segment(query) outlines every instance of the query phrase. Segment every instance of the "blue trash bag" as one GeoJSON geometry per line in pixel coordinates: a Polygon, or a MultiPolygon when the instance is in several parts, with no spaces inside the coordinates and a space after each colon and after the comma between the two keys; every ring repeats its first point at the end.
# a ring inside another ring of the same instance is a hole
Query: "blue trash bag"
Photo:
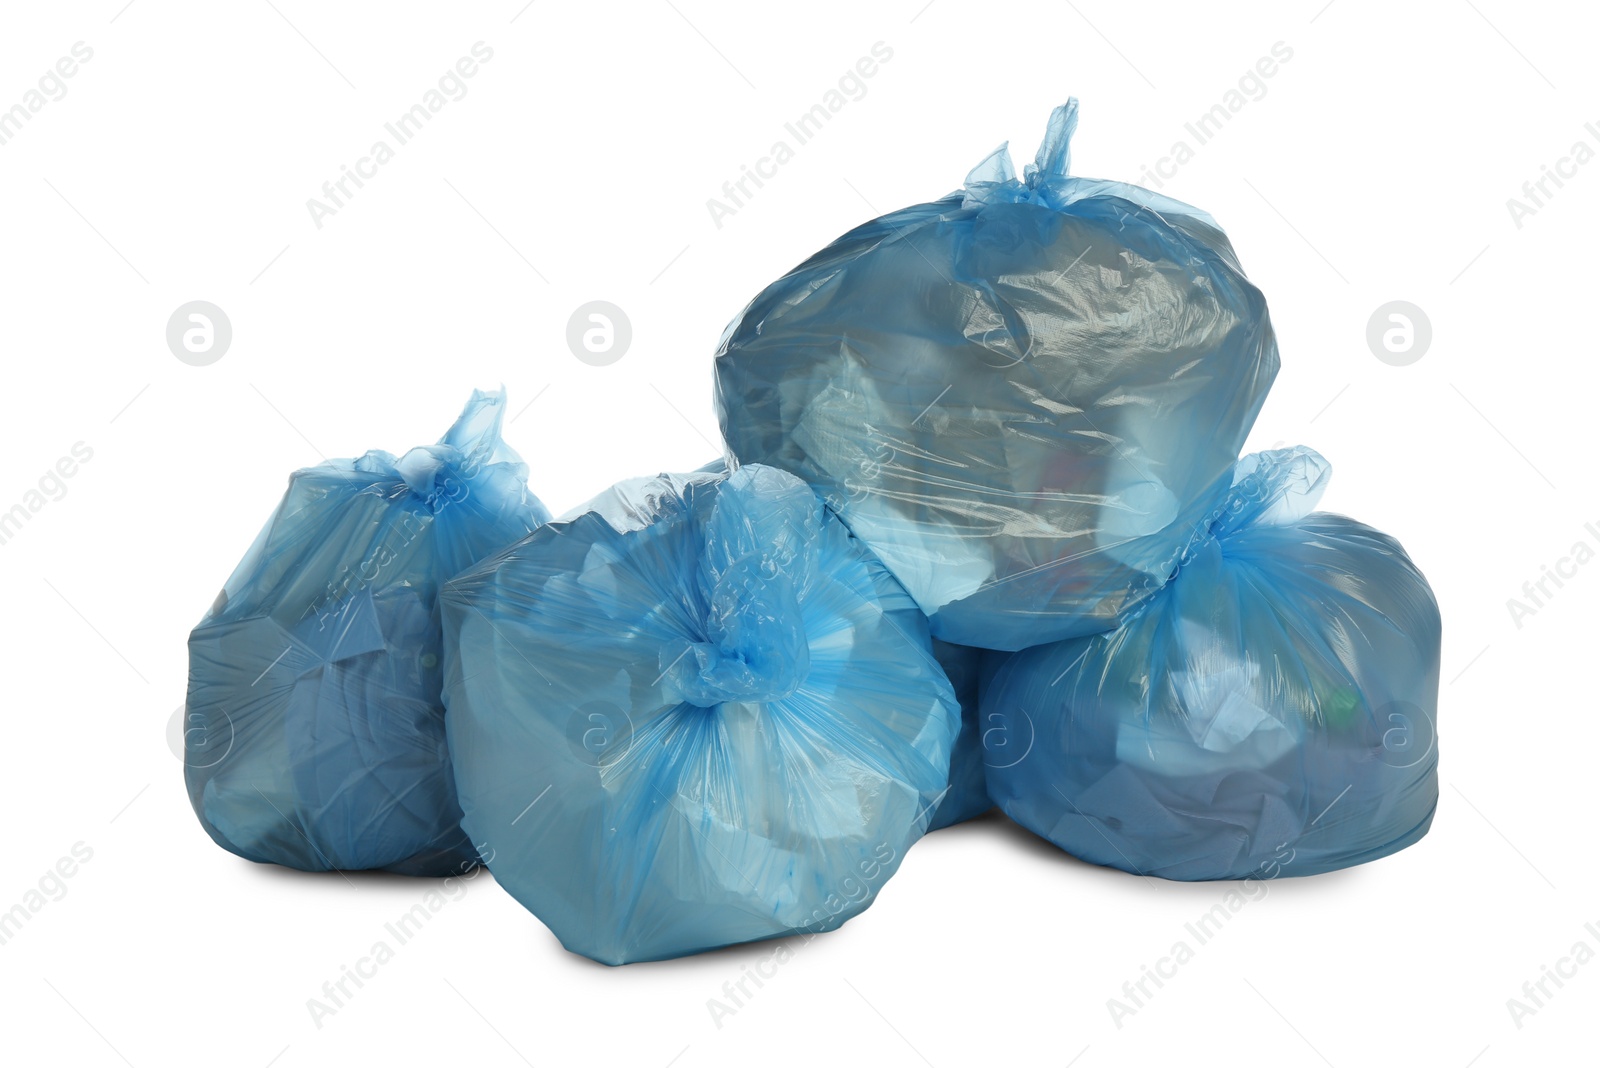
{"type": "Polygon", "coordinates": [[[961,709],[960,728],[952,750],[948,791],[934,809],[929,829],[933,831],[979,816],[994,807],[987,794],[979,729],[979,698],[984,652],[976,648],[954,645],[934,638],[933,653],[951,684],[961,709]]]}
{"type": "Polygon", "coordinates": [[[947,782],[959,715],[955,695],[931,652],[925,619],[891,575],[832,517],[805,483],[775,468],[747,467],[625,482],[449,583],[444,592],[447,726],[466,827],[498,882],[548,926],[568,950],[608,964],[671,958],[729,944],[832,929],[866,908],[925,829],[947,782]]]}
{"type": "Polygon", "coordinates": [[[445,741],[438,590],[446,579],[521,538],[549,517],[526,485],[527,468],[500,438],[504,394],[476,392],[457,422],[437,445],[416,448],[399,458],[379,450],[295,472],[280,505],[189,640],[190,664],[186,720],[186,776],[191,802],[203,826],[219,845],[245,858],[309,871],[379,869],[414,875],[442,875],[472,868],[478,857],[463,833],[445,741]]]}
{"type": "Polygon", "coordinates": [[[1197,531],[1173,580],[1117,631],[1008,654],[982,692],[989,793],[1010,818],[1083,860],[1141,874],[1188,880],[1309,875],[1377,859],[1414,843],[1428,831],[1438,798],[1436,717],[1442,621],[1426,580],[1395,539],[1344,516],[1311,512],[1329,476],[1327,461],[1310,449],[1298,447],[1255,454],[1239,461],[1231,491],[1197,531]]]}
{"type": "Polygon", "coordinates": [[[1246,278],[1224,233],[1208,214],[1133,185],[1068,176],[1068,143],[1077,122],[1077,101],[1054,111],[1035,163],[1016,178],[1004,145],[969,174],[963,191],[875,219],[844,235],[762,291],[725,331],[715,362],[716,404],[729,453],[740,462],[773,465],[805,478],[898,578],[930,617],[932,634],[949,642],[1007,651],[1110,629],[1162,585],[1189,531],[1226,481],[1279,366],[1264,297],[1246,278]]]}

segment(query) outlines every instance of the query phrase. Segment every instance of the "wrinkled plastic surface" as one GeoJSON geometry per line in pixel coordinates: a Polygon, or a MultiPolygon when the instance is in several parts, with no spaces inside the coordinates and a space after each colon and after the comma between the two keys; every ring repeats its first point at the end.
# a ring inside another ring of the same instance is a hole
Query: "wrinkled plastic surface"
{"type": "Polygon", "coordinates": [[[310,871],[380,869],[416,875],[446,875],[476,865],[476,854],[461,830],[443,724],[441,639],[436,597],[447,578],[523,537],[549,516],[526,486],[526,467],[499,437],[504,394],[476,392],[458,421],[437,445],[413,449],[400,458],[377,450],[353,460],[334,460],[294,473],[282,502],[189,641],[190,666],[185,728],[187,785],[195,811],[214,841],[242,857],[310,871]]]}
{"type": "Polygon", "coordinates": [[[974,818],[994,807],[987,794],[982,758],[979,723],[979,699],[984,651],[933,639],[933,652],[951,684],[961,708],[960,730],[953,746],[948,791],[935,808],[929,830],[935,830],[974,818]]]}
{"type": "Polygon", "coordinates": [[[1136,186],[1068,176],[1068,143],[1076,124],[1076,100],[1055,111],[1035,163],[1018,180],[1003,146],[969,175],[963,192],[881,217],[852,230],[763,290],[726,330],[716,359],[716,402],[729,453],[742,462],[775,465],[805,478],[901,581],[929,616],[935,637],[984,648],[1013,650],[1111,628],[1164,583],[1190,530],[1226,479],[1277,371],[1278,357],[1264,298],[1246,278],[1224,234],[1206,213],[1136,186]]]}
{"type": "Polygon", "coordinates": [[[833,928],[866,908],[926,827],[946,784],[959,715],[955,696],[931,652],[925,621],[903,589],[795,477],[774,469],[750,465],[730,474],[713,470],[626,482],[450,583],[442,596],[446,625],[448,729],[466,827],[498,882],[545,923],[569,950],[609,964],[668,958],[734,943],[833,928]]]}
{"type": "Polygon", "coordinates": [[[1143,874],[1190,880],[1314,874],[1379,858],[1417,841],[1430,826],[1438,794],[1436,722],[1441,620],[1429,584],[1394,539],[1344,516],[1310,512],[1328,476],[1327,463],[1308,448],[1259,453],[1240,460],[1231,493],[1194,537],[1175,580],[1119,631],[1010,654],[984,690],[984,723],[994,726],[986,762],[991,796],[1011,818],[1082,859],[1143,874]]]}

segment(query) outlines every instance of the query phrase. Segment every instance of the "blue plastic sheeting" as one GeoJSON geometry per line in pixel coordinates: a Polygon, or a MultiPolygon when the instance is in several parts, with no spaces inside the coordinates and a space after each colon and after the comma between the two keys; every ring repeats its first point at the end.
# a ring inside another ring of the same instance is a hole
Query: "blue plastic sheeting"
{"type": "Polygon", "coordinates": [[[1034,164],[1018,179],[1003,146],[969,174],[963,191],[872,220],[844,235],[761,292],[725,332],[716,361],[716,402],[729,453],[740,462],[770,464],[804,477],[889,568],[928,614],[934,636],[964,645],[1009,650],[1109,630],[1163,585],[1192,529],[1225,481],[1279,367],[1264,297],[1246,278],[1224,233],[1206,213],[1136,186],[1068,176],[1069,141],[1076,124],[1076,100],[1055,110],[1034,164]]]}
{"type": "Polygon", "coordinates": [[[733,943],[831,929],[865,909],[925,829],[947,782],[959,715],[955,696],[932,654],[925,619],[894,579],[824,508],[809,486],[779,470],[750,465],[730,474],[713,470],[625,482],[453,581],[442,595],[446,629],[448,729],[466,827],[498,882],[548,926],[568,949],[608,964],[668,958],[733,943]]]}
{"type": "Polygon", "coordinates": [[[974,818],[995,807],[988,797],[983,767],[979,721],[979,699],[984,651],[975,648],[955,645],[934,639],[932,651],[950,681],[961,708],[960,730],[953,748],[948,791],[935,808],[929,830],[935,830],[974,818]]]}
{"type": "Polygon", "coordinates": [[[354,460],[334,460],[293,474],[284,499],[189,641],[190,667],[185,726],[187,783],[195,812],[216,843],[245,858],[311,871],[377,869],[420,875],[450,874],[476,864],[476,852],[463,834],[445,742],[438,590],[447,578],[532,532],[549,514],[526,487],[527,468],[499,438],[505,395],[476,391],[459,420],[438,444],[395,456],[376,450],[354,460]]]}
{"type": "Polygon", "coordinates": [[[1012,819],[1082,859],[1143,874],[1188,880],[1306,875],[1357,864],[1395,852],[1422,837],[1431,823],[1438,795],[1435,722],[1441,633],[1438,607],[1426,581],[1396,540],[1344,516],[1310,512],[1329,475],[1321,456],[1301,447],[1255,454],[1239,461],[1231,491],[1196,531],[1174,580],[1119,630],[1010,654],[983,691],[983,713],[1007,758],[988,761],[990,795],[1012,819]]]}

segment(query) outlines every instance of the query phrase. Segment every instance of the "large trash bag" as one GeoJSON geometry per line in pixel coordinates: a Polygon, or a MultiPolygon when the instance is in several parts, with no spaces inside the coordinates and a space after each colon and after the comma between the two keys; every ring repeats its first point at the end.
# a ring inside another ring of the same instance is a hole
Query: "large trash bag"
{"type": "Polygon", "coordinates": [[[777,466],[805,478],[902,582],[928,615],[936,638],[1008,651],[1109,629],[1163,584],[1187,535],[1237,458],[1279,365],[1264,297],[1246,278],[1226,237],[1208,214],[1136,186],[1068,176],[1068,143],[1076,124],[1077,101],[1055,110],[1036,160],[1018,180],[1003,146],[969,174],[963,191],[881,217],[850,231],[763,290],[726,330],[716,360],[716,405],[729,452],[741,462],[777,466]]]}
{"type": "Polygon", "coordinates": [[[921,834],[946,786],[958,717],[956,698],[931,652],[925,619],[895,580],[798,479],[775,469],[749,465],[730,474],[711,470],[625,482],[449,583],[442,595],[446,633],[448,730],[466,827],[498,882],[548,926],[569,950],[608,964],[669,958],[728,944],[833,928],[866,908],[921,834]]]}
{"type": "Polygon", "coordinates": [[[977,817],[995,806],[988,798],[984,773],[979,720],[979,699],[984,652],[976,648],[954,645],[934,638],[932,651],[951,684],[961,708],[960,730],[953,746],[948,791],[934,809],[929,830],[936,830],[977,817]]]}
{"type": "Polygon", "coordinates": [[[990,795],[1011,818],[1081,859],[1142,874],[1189,880],[1314,874],[1383,857],[1420,839],[1431,823],[1438,795],[1436,721],[1441,617],[1425,578],[1394,539],[1344,516],[1310,512],[1328,477],[1328,464],[1315,452],[1301,447],[1257,454],[1240,460],[1232,490],[1197,533],[1174,580],[1118,631],[1009,654],[984,689],[983,715],[1004,758],[987,762],[990,795]]]}
{"type": "Polygon", "coordinates": [[[477,392],[440,444],[413,449],[398,459],[385,451],[296,471],[282,502],[189,640],[190,662],[186,723],[186,777],[192,805],[215,842],[242,857],[310,871],[376,869],[419,875],[445,875],[476,865],[476,852],[463,834],[445,742],[438,589],[450,576],[524,536],[549,517],[526,485],[527,468],[499,438],[505,395],[477,392]]]}

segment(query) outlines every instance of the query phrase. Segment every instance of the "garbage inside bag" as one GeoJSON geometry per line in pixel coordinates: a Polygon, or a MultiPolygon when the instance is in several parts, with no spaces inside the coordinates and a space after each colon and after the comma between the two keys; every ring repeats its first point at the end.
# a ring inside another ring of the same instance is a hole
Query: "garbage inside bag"
{"type": "Polygon", "coordinates": [[[1068,144],[1077,122],[1077,101],[1055,110],[1035,162],[1018,180],[1003,146],[969,174],[963,191],[881,217],[850,231],[762,291],[726,330],[716,360],[716,405],[729,452],[741,462],[773,465],[804,477],[902,582],[928,615],[936,638],[985,648],[1011,650],[1109,629],[1162,585],[1189,531],[1225,482],[1279,366],[1264,297],[1246,278],[1222,229],[1200,210],[1136,186],[1068,176],[1068,144]]]}
{"type": "Polygon", "coordinates": [[[960,730],[953,747],[948,791],[934,810],[929,830],[935,830],[974,818],[995,807],[988,797],[983,768],[979,723],[979,698],[983,651],[934,639],[932,644],[934,656],[946,673],[960,705],[960,730]]]}
{"type": "Polygon", "coordinates": [[[1431,824],[1438,793],[1436,720],[1441,618],[1427,581],[1394,539],[1344,516],[1310,512],[1328,477],[1328,463],[1312,450],[1301,447],[1255,454],[1239,461],[1231,491],[1196,534],[1173,581],[1117,631],[1006,655],[983,692],[983,714],[1007,758],[985,757],[990,795],[1012,819],[1082,859],[1142,874],[1189,880],[1312,874],[1380,858],[1419,840],[1431,824]]]}
{"type": "Polygon", "coordinates": [[[189,796],[202,824],[218,844],[242,857],[310,871],[380,869],[416,875],[446,875],[476,865],[477,854],[463,833],[445,741],[438,589],[450,576],[524,536],[549,517],[526,486],[526,467],[499,437],[505,395],[476,391],[458,421],[437,445],[413,449],[399,458],[379,450],[295,472],[282,502],[191,637],[185,761],[189,796]]]}
{"type": "Polygon", "coordinates": [[[895,580],[824,508],[809,486],[782,471],[755,465],[625,482],[452,581],[442,595],[446,636],[448,731],[466,828],[498,881],[575,952],[609,964],[669,958],[728,944],[834,928],[867,907],[925,828],[946,786],[959,715],[955,696],[932,654],[925,619],[895,580]]]}

